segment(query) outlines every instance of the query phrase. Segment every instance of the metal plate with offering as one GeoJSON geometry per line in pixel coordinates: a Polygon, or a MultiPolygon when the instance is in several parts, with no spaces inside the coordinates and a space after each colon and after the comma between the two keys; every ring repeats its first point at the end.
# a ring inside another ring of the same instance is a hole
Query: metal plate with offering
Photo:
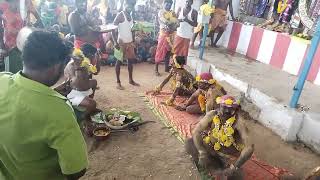
{"type": "Polygon", "coordinates": [[[106,140],[109,135],[109,134],[117,132],[133,132],[138,130],[139,126],[155,121],[142,121],[142,120],[139,113],[130,111],[116,109],[114,108],[104,112],[100,110],[98,112],[91,116],[91,121],[87,121],[84,125],[84,129],[88,136],[93,136],[98,140],[106,140]]]}
{"type": "Polygon", "coordinates": [[[105,32],[105,33],[113,31],[117,29],[119,27],[113,24],[106,24],[108,25],[103,25],[99,26],[100,28],[99,32],[105,32]]]}

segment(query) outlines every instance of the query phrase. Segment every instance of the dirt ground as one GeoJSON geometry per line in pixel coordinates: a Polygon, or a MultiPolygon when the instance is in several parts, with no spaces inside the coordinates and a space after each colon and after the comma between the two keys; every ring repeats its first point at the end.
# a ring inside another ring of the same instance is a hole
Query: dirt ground
{"type": "MultiPolygon", "coordinates": [[[[139,132],[133,133],[123,132],[111,135],[110,138],[102,142],[97,142],[90,138],[87,138],[87,142],[89,151],[89,168],[82,180],[95,180],[124,179],[161,179],[175,180],[179,179],[188,180],[193,180],[200,179],[197,171],[190,158],[184,151],[183,145],[156,117],[146,105],[140,95],[146,91],[152,89],[166,76],[156,77],[154,75],[153,66],[149,64],[138,64],[134,66],[134,78],[142,87],[134,87],[128,84],[128,74],[125,66],[122,67],[121,75],[123,87],[127,88],[123,91],[116,90],[115,72],[113,67],[103,67],[100,74],[95,77],[98,81],[100,89],[96,93],[95,99],[97,100],[100,109],[106,109],[112,107],[117,107],[141,113],[143,119],[156,121],[157,123],[147,124],[140,128],[139,132]]],[[[317,165],[320,166],[320,157],[300,145],[294,145],[285,143],[277,136],[267,129],[252,120],[248,120],[247,125],[250,130],[250,139],[255,145],[255,153],[258,158],[276,166],[286,168],[298,175],[302,175],[317,165]]]]}

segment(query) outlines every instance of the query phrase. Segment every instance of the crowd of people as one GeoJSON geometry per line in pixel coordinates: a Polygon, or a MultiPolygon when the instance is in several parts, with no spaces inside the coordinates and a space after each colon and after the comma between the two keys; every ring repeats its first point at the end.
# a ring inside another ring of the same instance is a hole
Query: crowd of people
{"type": "MultiPolygon", "coordinates": [[[[144,3],[137,4],[136,0],[128,0],[120,1],[120,10],[116,8],[116,1],[109,0],[107,5],[88,0],[62,1],[30,1],[7,0],[0,3],[1,24],[0,49],[0,63],[4,62],[4,72],[0,74],[0,124],[0,179],[45,179],[49,177],[53,179],[77,179],[85,174],[88,164],[86,145],[78,123],[90,119],[91,115],[97,111],[97,103],[94,99],[95,91],[100,88],[94,77],[99,74],[102,60],[112,61],[115,65],[117,89],[123,90],[120,75],[121,65],[126,62],[129,74],[129,83],[134,86],[140,86],[133,78],[133,66],[137,59],[153,59],[155,63],[155,73],[160,76],[159,67],[160,62],[165,62],[165,70],[168,74],[164,81],[155,88],[154,95],[159,94],[167,83],[171,80],[172,96],[164,103],[186,113],[204,115],[194,130],[192,138],[186,141],[186,151],[192,155],[194,161],[213,174],[221,174],[238,179],[242,176],[241,167],[251,156],[254,149],[253,144],[248,142],[247,131],[242,120],[239,116],[240,104],[235,98],[227,94],[224,88],[213,78],[211,73],[203,73],[195,77],[183,67],[187,60],[189,46],[193,47],[195,38],[199,32],[203,30],[202,24],[198,22],[198,12],[192,8],[193,0],[187,0],[185,6],[173,12],[173,0],[164,0],[162,8],[157,15],[160,27],[159,36],[157,41],[139,37],[133,30],[136,18],[141,18],[141,14],[147,13],[144,3]],[[17,48],[17,39],[19,31],[25,26],[33,26],[32,32],[28,36],[21,49],[17,48]],[[188,100],[185,104],[175,105],[176,96],[186,96],[188,100]],[[107,22],[112,22],[115,28],[107,31],[102,28],[107,22]],[[62,78],[63,82],[54,88],[50,88],[62,78]],[[24,6],[26,16],[22,15],[21,6],[24,6]],[[200,31],[195,31],[196,27],[200,24],[200,31]]],[[[212,42],[212,46],[216,45],[224,30],[227,18],[226,11],[228,6],[233,17],[231,0],[219,0],[215,2],[216,10],[211,15],[211,34],[218,32],[216,40],[212,42]]],[[[145,16],[149,20],[153,16],[145,16]]]]}

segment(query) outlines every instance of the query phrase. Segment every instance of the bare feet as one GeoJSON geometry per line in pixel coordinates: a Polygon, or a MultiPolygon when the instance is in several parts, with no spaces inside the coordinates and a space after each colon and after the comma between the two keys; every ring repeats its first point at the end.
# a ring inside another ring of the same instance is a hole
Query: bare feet
{"type": "Polygon", "coordinates": [[[128,83],[134,86],[139,86],[141,85],[137,83],[132,80],[128,83]]]}
{"type": "Polygon", "coordinates": [[[175,109],[179,111],[186,111],[186,106],[184,105],[180,106],[176,106],[175,109]]]}
{"type": "Polygon", "coordinates": [[[160,73],[156,71],[155,74],[155,75],[159,77],[160,76],[162,75],[160,73]]]}
{"type": "Polygon", "coordinates": [[[119,90],[124,90],[124,87],[120,84],[122,83],[117,83],[117,87],[115,87],[119,90]]]}

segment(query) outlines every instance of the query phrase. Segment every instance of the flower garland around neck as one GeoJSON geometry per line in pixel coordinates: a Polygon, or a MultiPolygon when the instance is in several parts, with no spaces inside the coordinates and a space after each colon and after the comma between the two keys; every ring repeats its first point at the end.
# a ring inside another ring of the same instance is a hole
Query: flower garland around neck
{"type": "Polygon", "coordinates": [[[172,11],[165,11],[163,15],[164,18],[170,23],[177,23],[178,21],[178,19],[174,16],[172,11]]]}
{"type": "Polygon", "coordinates": [[[217,140],[214,145],[213,147],[215,151],[219,151],[220,150],[222,146],[227,147],[229,147],[233,145],[238,151],[240,151],[244,148],[243,144],[237,144],[233,136],[235,131],[232,127],[236,120],[236,117],[234,116],[228,119],[225,123],[226,124],[221,124],[221,121],[219,116],[217,115],[215,115],[213,119],[214,128],[209,132],[207,136],[203,139],[206,144],[208,144],[211,142],[211,138],[213,138],[217,140]]]}
{"type": "Polygon", "coordinates": [[[198,97],[198,101],[201,111],[204,112],[206,111],[206,95],[200,94],[198,97]]]}
{"type": "Polygon", "coordinates": [[[96,66],[92,65],[89,59],[86,57],[85,56],[81,50],[82,49],[75,48],[72,54],[72,56],[76,58],[80,58],[82,59],[81,64],[80,66],[86,68],[88,72],[92,74],[97,73],[97,69],[96,66]]]}

